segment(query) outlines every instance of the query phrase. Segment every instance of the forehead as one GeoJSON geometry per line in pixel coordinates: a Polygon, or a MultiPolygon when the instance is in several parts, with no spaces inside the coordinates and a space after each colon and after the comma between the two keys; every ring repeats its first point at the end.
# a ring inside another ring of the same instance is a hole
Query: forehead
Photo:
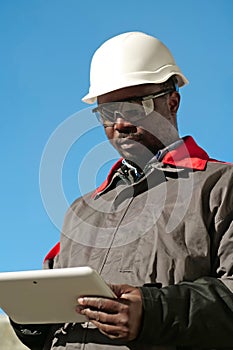
{"type": "Polygon", "coordinates": [[[106,103],[109,102],[120,101],[125,99],[129,99],[135,97],[145,96],[156,92],[160,90],[161,88],[160,84],[141,84],[143,85],[138,85],[127,87],[120,89],[101,95],[97,97],[98,104],[106,103]]]}

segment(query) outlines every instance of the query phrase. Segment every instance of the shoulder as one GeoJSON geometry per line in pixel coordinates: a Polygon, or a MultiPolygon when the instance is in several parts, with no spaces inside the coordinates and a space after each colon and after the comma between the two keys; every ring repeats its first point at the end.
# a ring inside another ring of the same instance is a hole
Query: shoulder
{"type": "Polygon", "coordinates": [[[206,170],[204,171],[208,174],[216,174],[217,177],[219,177],[223,176],[232,180],[233,174],[233,164],[221,161],[216,160],[214,159],[210,159],[207,163],[206,170]]]}

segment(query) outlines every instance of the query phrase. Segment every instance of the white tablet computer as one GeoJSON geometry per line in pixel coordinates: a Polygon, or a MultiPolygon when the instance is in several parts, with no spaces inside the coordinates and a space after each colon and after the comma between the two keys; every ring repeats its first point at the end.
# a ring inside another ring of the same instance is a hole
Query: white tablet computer
{"type": "Polygon", "coordinates": [[[14,322],[22,324],[39,324],[52,323],[83,322],[87,320],[85,316],[78,314],[75,310],[77,303],[77,297],[82,296],[102,296],[110,298],[116,297],[110,288],[96,271],[89,267],[75,267],[73,268],[68,268],[48,270],[20,271],[18,272],[4,272],[0,273],[0,307],[14,322]]]}

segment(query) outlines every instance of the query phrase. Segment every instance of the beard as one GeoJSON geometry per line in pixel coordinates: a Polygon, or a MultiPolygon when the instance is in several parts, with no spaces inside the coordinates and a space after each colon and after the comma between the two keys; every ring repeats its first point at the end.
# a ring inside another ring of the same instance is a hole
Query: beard
{"type": "Polygon", "coordinates": [[[143,138],[141,134],[136,134],[132,136],[127,135],[126,137],[122,137],[115,139],[111,140],[112,145],[118,152],[122,157],[138,168],[143,169],[147,162],[154,156],[155,152],[153,149],[149,149],[143,142],[143,138]]]}

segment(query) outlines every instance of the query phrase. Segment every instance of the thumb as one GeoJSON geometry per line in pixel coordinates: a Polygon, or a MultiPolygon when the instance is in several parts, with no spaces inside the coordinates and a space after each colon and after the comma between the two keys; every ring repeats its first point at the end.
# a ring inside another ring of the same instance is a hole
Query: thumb
{"type": "Polygon", "coordinates": [[[126,294],[130,293],[134,288],[131,286],[125,284],[123,285],[110,284],[109,287],[110,285],[110,287],[116,295],[119,298],[123,297],[123,294],[125,299],[126,298],[128,298],[125,295],[126,294]]]}

